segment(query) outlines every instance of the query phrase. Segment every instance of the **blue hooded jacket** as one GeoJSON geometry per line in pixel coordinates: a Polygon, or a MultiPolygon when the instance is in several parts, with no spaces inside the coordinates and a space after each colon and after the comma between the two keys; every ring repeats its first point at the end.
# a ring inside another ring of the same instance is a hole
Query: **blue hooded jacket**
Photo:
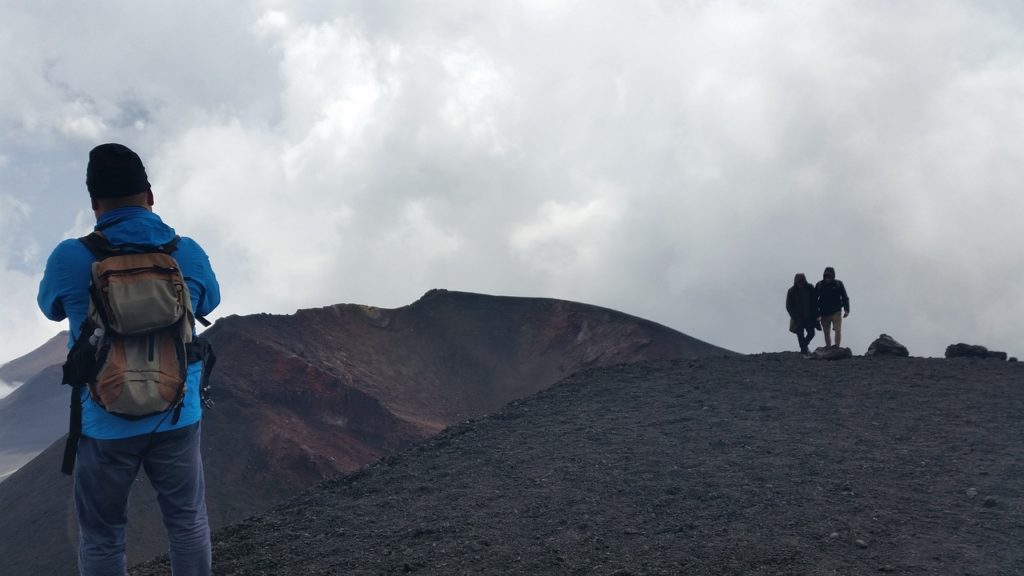
{"type": "MultiPolygon", "coordinates": [[[[91,280],[91,267],[95,257],[77,238],[61,241],[48,258],[37,299],[39,307],[48,318],[57,322],[68,318],[70,335],[68,347],[73,345],[88,314],[89,304],[88,288],[91,280]]],[[[171,425],[171,418],[159,415],[133,421],[110,414],[90,398],[87,390],[83,394],[83,434],[94,439],[108,440],[125,438],[190,426],[200,420],[202,415],[199,388],[202,364],[197,362],[188,366],[186,395],[178,423],[171,425]]],[[[107,211],[98,218],[96,229],[101,230],[112,244],[132,243],[150,245],[162,245],[172,240],[177,233],[147,208],[133,206],[107,211]]],[[[219,286],[206,253],[196,242],[182,236],[173,255],[179,264],[189,289],[194,313],[201,316],[209,315],[220,302],[219,286]]]]}

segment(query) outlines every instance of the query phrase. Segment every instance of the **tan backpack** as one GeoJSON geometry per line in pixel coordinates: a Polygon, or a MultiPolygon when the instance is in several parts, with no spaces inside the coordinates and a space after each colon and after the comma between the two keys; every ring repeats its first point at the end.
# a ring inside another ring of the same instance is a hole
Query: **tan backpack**
{"type": "Polygon", "coordinates": [[[186,391],[188,363],[203,362],[198,393],[204,407],[212,407],[213,402],[209,395],[210,377],[216,358],[209,341],[202,337],[193,337],[195,320],[210,326],[206,318],[194,316],[188,287],[173,255],[180,237],[160,246],[130,244],[112,245],[100,231],[79,239],[95,257],[89,289],[90,299],[89,311],[63,367],[63,382],[73,388],[68,433],[61,470],[67,475],[73,474],[79,440],[82,433],[82,391],[87,386],[92,399],[111,414],[133,420],[161,413],[172,416],[171,425],[178,423],[186,391]]]}
{"type": "Polygon", "coordinates": [[[89,316],[96,348],[95,376],[87,380],[92,400],[112,414],[130,419],[137,419],[180,408],[186,391],[187,346],[192,340],[195,320],[188,288],[173,254],[180,237],[160,246],[113,245],[98,231],[80,239],[97,259],[92,266],[89,316]]]}

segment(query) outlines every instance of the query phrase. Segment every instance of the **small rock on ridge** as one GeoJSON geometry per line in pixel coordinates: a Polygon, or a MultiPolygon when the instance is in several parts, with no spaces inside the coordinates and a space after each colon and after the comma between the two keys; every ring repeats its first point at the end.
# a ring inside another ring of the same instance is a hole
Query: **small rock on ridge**
{"type": "Polygon", "coordinates": [[[945,353],[945,358],[973,358],[1007,360],[1007,352],[991,351],[984,346],[976,345],[971,345],[963,343],[958,343],[947,346],[945,353]]]}
{"type": "Polygon", "coordinates": [[[869,347],[865,355],[868,356],[887,356],[908,357],[909,353],[908,349],[893,338],[886,334],[881,334],[869,347]]]}
{"type": "Polygon", "coordinates": [[[852,352],[849,348],[835,347],[826,348],[820,347],[815,350],[812,355],[812,358],[816,359],[831,360],[840,360],[852,358],[852,352]]]}

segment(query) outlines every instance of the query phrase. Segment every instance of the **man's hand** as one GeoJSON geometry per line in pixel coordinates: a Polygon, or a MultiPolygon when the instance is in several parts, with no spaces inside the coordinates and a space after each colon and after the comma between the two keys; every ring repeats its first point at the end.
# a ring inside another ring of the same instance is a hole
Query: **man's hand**
{"type": "Polygon", "coordinates": [[[849,311],[845,311],[843,315],[844,319],[845,318],[849,316],[849,311]]]}

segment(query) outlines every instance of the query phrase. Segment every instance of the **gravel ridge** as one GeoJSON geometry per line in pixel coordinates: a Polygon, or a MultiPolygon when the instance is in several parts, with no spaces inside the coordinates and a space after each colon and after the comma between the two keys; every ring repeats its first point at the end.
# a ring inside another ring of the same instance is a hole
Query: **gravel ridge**
{"type": "MultiPolygon", "coordinates": [[[[1024,364],[994,361],[861,357],[839,362],[810,361],[793,353],[621,365],[578,373],[555,386],[479,420],[465,422],[354,473],[333,479],[269,512],[216,532],[214,539],[215,575],[549,574],[554,575],[835,575],[892,574],[1011,575],[1024,573],[1024,364]]],[[[132,576],[167,575],[166,558],[132,568],[132,576]]]]}

